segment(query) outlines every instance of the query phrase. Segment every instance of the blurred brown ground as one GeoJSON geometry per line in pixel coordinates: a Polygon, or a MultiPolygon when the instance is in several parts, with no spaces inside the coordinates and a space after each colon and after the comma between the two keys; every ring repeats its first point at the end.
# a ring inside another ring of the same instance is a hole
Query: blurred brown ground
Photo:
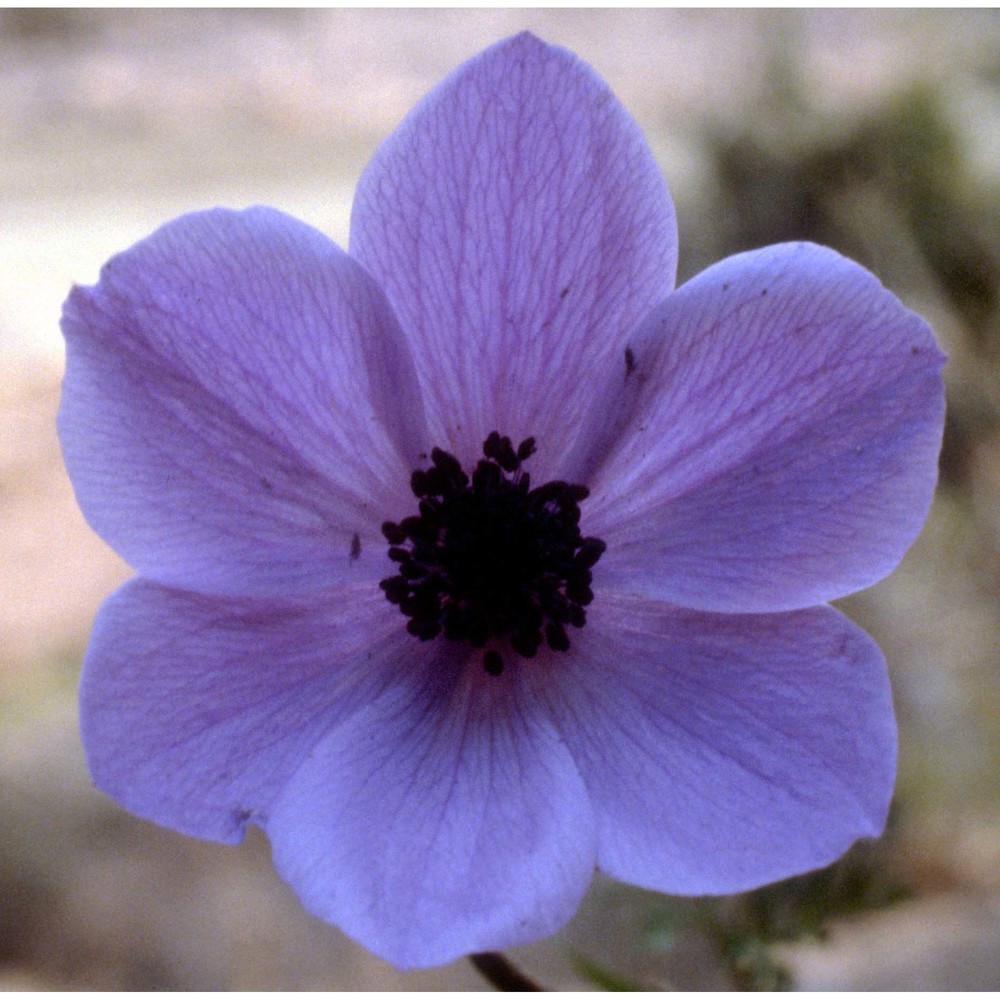
{"type": "MultiPolygon", "coordinates": [[[[962,176],[948,172],[942,196],[968,212],[986,289],[967,310],[918,231],[876,187],[877,166],[823,204],[840,249],[864,259],[909,305],[928,316],[949,352],[950,429],[944,485],[925,533],[894,577],[844,605],[880,642],[892,665],[902,728],[898,864],[917,893],[912,900],[835,925],[830,941],[787,946],[783,954],[801,986],[820,988],[997,988],[1000,982],[1000,346],[997,318],[997,235],[976,230],[976,192],[996,193],[1000,176],[1000,20],[990,12],[336,11],[112,12],[0,11],[0,927],[0,984],[12,988],[477,988],[478,978],[463,964],[404,976],[308,916],[272,872],[262,836],[234,849],[198,843],[130,818],[90,788],[75,727],[74,688],[89,628],[98,604],[129,571],[88,529],[76,509],[53,429],[61,365],[57,309],[72,281],[92,282],[102,261],[173,215],[213,204],[270,203],[299,215],[344,242],[352,185],[372,152],[418,97],[461,60],[522,27],[573,49],[601,72],[643,126],[673,188],[680,220],[682,277],[739,245],[739,223],[759,206],[731,207],[721,154],[758,135],[769,184],[782,164],[814,163],[802,149],[854,131],[914,86],[932,94],[959,143],[962,176]]],[[[697,989],[730,984],[710,944],[696,935],[669,954],[635,946],[647,897],[600,883],[566,933],[520,951],[525,965],[555,987],[580,985],[572,952],[595,955],[633,976],[697,989]]],[[[780,218],[792,190],[773,199],[780,218]]]]}

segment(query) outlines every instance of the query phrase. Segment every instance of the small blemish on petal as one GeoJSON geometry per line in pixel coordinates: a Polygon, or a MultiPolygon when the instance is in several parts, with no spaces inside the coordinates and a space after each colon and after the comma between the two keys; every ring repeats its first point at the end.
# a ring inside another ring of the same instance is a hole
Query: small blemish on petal
{"type": "Polygon", "coordinates": [[[570,290],[570,286],[566,286],[560,291],[559,296],[560,299],[565,299],[568,294],[570,290]]]}
{"type": "Polygon", "coordinates": [[[634,371],[636,367],[634,352],[630,346],[626,346],[624,351],[625,367],[625,378],[628,379],[634,371]]]}
{"type": "Polygon", "coordinates": [[[360,557],[362,549],[360,537],[358,533],[354,533],[352,537],[349,556],[351,561],[355,561],[360,557]]]}

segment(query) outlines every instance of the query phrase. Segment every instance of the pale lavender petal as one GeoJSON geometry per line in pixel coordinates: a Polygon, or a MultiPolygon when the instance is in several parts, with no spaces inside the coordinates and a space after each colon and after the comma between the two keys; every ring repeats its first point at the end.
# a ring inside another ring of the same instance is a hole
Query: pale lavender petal
{"type": "Polygon", "coordinates": [[[631,343],[628,363],[621,361],[616,385],[595,405],[589,456],[576,459],[576,470],[589,478],[593,496],[587,502],[587,532],[604,538],[609,549],[597,568],[596,585],[634,591],[705,610],[768,611],[815,605],[870,585],[893,569],[924,523],[935,486],[943,420],[942,356],[926,323],[904,307],[865,270],[826,248],[794,243],[731,257],[687,283],[658,308],[631,343]]]}
{"type": "Polygon", "coordinates": [[[312,746],[361,703],[365,704],[399,679],[417,642],[399,628],[399,616],[375,587],[344,587],[309,606],[276,606],[248,600],[211,598],[170,590],[137,578],[109,598],[99,613],[84,664],[80,696],[82,738],[95,784],[132,812],[191,835],[224,841],[241,840],[246,822],[266,822],[269,805],[312,746]]]}
{"type": "Polygon", "coordinates": [[[211,592],[249,595],[319,589],[339,580],[378,577],[386,563],[379,525],[406,504],[409,472],[426,443],[413,369],[391,310],[365,271],[322,234],[272,209],[255,209],[240,213],[218,210],[181,217],[106,264],[98,286],[74,289],[64,309],[68,361],[59,423],[64,453],[82,510],[96,530],[140,572],[163,583],[211,592]]]}
{"type": "Polygon", "coordinates": [[[677,609],[654,601],[610,595],[595,603],[561,683],[548,688],[552,711],[587,784],[599,829],[598,866],[612,876],[653,889],[677,894],[720,894],[741,891],[830,863],[858,838],[882,832],[895,774],[896,732],[886,666],[877,645],[862,631],[829,606],[771,615],[721,615],[677,609]]]}
{"type": "Polygon", "coordinates": [[[277,868],[313,913],[334,923],[377,954],[404,968],[441,964],[471,952],[503,948],[545,936],[564,924],[575,911],[592,875],[595,858],[593,818],[580,775],[551,723],[525,699],[516,669],[498,678],[487,677],[477,660],[460,673],[439,662],[420,690],[397,688],[333,732],[303,764],[274,808],[267,827],[277,868]]]}
{"type": "Polygon", "coordinates": [[[352,217],[351,250],[385,289],[411,344],[425,396],[434,443],[468,461],[475,458],[486,435],[494,429],[516,440],[535,435],[540,443],[532,474],[547,475],[563,458],[609,360],[618,358],[629,331],[674,287],[677,225],[667,189],[640,129],[597,75],[570,53],[524,33],[499,44],[464,64],[413,111],[379,150],[359,182],[352,217]]]}

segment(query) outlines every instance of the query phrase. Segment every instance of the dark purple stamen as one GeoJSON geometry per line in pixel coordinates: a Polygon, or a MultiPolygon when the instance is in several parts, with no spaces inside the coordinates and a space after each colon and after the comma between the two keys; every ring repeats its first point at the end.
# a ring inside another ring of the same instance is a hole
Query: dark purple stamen
{"type": "Polygon", "coordinates": [[[444,634],[444,638],[487,649],[482,659],[486,672],[496,677],[503,672],[503,658],[495,644],[505,642],[522,657],[532,658],[543,644],[556,651],[567,651],[570,643],[565,626],[582,627],[586,621],[585,606],[592,602],[592,569],[607,547],[601,539],[580,536],[580,503],[590,494],[586,487],[555,480],[530,490],[530,475],[520,467],[535,451],[535,439],[527,437],[515,450],[510,439],[493,431],[483,444],[483,454],[469,478],[456,457],[436,447],[431,452],[432,467],[412,473],[411,488],[418,501],[419,514],[382,525],[390,559],[398,564],[398,574],[380,581],[380,588],[408,619],[407,631],[425,641],[444,634]]]}

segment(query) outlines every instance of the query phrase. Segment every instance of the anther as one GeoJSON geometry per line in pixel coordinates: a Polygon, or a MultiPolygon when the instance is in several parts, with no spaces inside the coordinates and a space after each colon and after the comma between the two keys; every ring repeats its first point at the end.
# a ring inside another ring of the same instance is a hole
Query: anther
{"type": "Polygon", "coordinates": [[[499,676],[503,671],[503,662],[500,653],[495,650],[490,650],[484,653],[483,660],[484,669],[492,676],[499,676]]]}
{"type": "Polygon", "coordinates": [[[584,607],[593,600],[591,571],[607,547],[601,539],[581,537],[579,504],[590,494],[585,486],[556,480],[532,489],[530,476],[521,465],[536,452],[536,440],[530,436],[514,446],[511,439],[494,431],[487,437],[470,479],[454,456],[437,447],[430,451],[431,467],[414,471],[409,482],[420,513],[381,525],[390,558],[398,567],[397,574],[380,582],[387,599],[407,617],[407,631],[425,642],[443,635],[444,639],[484,650],[482,662],[486,673],[497,677],[504,670],[502,643],[524,659],[532,659],[542,646],[563,653],[571,646],[566,627],[582,628],[587,620],[584,607]]]}

